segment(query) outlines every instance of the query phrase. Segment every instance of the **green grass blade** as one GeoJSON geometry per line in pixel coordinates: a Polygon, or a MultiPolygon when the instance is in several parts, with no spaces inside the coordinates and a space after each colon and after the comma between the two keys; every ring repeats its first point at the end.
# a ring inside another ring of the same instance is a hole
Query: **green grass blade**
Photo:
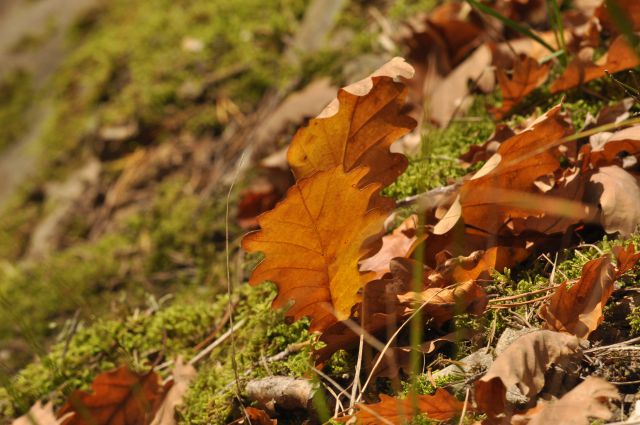
{"type": "Polygon", "coordinates": [[[528,28],[512,20],[489,7],[475,0],[466,0],[471,6],[486,14],[490,15],[501,21],[502,23],[525,36],[530,38],[537,42],[553,53],[557,52],[554,48],[533,32],[528,28]]]}
{"type": "Polygon", "coordinates": [[[635,34],[632,23],[625,14],[624,10],[620,6],[616,0],[605,0],[605,4],[614,23],[617,28],[625,37],[634,49],[639,57],[640,55],[640,37],[635,34]]]}

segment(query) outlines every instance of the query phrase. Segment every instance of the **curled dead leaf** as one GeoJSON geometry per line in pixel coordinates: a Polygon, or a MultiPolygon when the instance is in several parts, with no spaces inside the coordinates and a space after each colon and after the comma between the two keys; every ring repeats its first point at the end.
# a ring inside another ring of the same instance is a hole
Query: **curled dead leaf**
{"type": "Polygon", "coordinates": [[[537,406],[529,411],[522,414],[515,415],[510,422],[514,425],[543,425],[551,423],[557,423],[565,425],[587,425],[591,423],[591,419],[600,419],[607,420],[611,418],[613,414],[609,405],[609,400],[621,398],[615,386],[600,378],[594,377],[587,377],[584,381],[557,401],[551,402],[542,402],[537,406]]]}
{"type": "Polygon", "coordinates": [[[552,330],[569,333],[585,340],[592,331],[596,329],[604,319],[603,314],[604,307],[614,288],[614,267],[609,256],[607,255],[590,261],[585,264],[579,281],[569,288],[566,281],[556,289],[548,304],[542,305],[539,311],[539,316],[546,322],[545,327],[552,330]]]}
{"type": "Polygon", "coordinates": [[[378,252],[372,256],[363,260],[360,264],[360,270],[364,272],[370,271],[375,273],[375,279],[383,278],[381,277],[390,271],[390,262],[393,258],[400,257],[406,257],[409,253],[411,248],[417,239],[416,230],[418,219],[417,215],[411,215],[390,234],[382,237],[382,246],[378,252]]]}
{"type": "Polygon", "coordinates": [[[523,335],[514,341],[502,354],[498,356],[485,375],[475,383],[475,399],[480,410],[492,417],[507,413],[505,403],[507,390],[516,385],[525,396],[531,397],[537,394],[543,387],[545,382],[544,374],[551,365],[576,354],[579,349],[579,340],[574,336],[547,330],[540,330],[523,335]]]}

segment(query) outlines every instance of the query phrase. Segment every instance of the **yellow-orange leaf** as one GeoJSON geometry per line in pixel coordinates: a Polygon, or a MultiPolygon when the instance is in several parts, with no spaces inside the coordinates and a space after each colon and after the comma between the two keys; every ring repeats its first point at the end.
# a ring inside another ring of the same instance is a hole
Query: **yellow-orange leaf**
{"type": "Polygon", "coordinates": [[[393,81],[394,76],[411,76],[414,70],[401,59],[394,59],[373,76],[339,91],[336,104],[330,104],[325,111],[296,133],[288,151],[288,161],[297,179],[308,177],[319,171],[327,170],[340,165],[347,172],[363,165],[370,168],[360,187],[372,182],[380,182],[386,186],[395,180],[406,168],[407,160],[403,155],[388,152],[390,145],[400,137],[413,129],[417,122],[401,111],[408,93],[404,85],[393,81]]]}
{"type": "Polygon", "coordinates": [[[350,316],[351,307],[359,301],[358,291],[366,283],[372,280],[372,273],[361,274],[358,269],[358,262],[364,254],[362,248],[364,241],[380,233],[391,204],[377,194],[381,186],[372,184],[359,189],[358,184],[368,171],[364,166],[345,174],[340,165],[331,169],[317,173],[313,177],[301,180],[289,190],[286,197],[275,209],[257,218],[262,230],[247,235],[243,240],[243,248],[248,251],[262,251],[266,257],[254,271],[249,282],[254,285],[267,281],[273,281],[278,287],[278,295],[274,302],[274,307],[286,305],[290,301],[295,302],[288,313],[297,319],[307,315],[312,319],[311,330],[323,330],[338,320],[343,320],[350,316]],[[372,210],[370,205],[377,205],[372,210]]]}
{"type": "Polygon", "coordinates": [[[356,425],[375,425],[383,423],[402,424],[409,423],[417,414],[421,413],[429,418],[444,421],[450,420],[462,411],[464,403],[460,402],[447,391],[439,388],[433,395],[416,395],[413,401],[411,396],[401,400],[384,394],[380,394],[381,401],[375,404],[367,405],[363,409],[363,405],[356,405],[360,408],[356,415],[356,425]],[[380,418],[384,418],[387,422],[382,421],[380,418]]]}

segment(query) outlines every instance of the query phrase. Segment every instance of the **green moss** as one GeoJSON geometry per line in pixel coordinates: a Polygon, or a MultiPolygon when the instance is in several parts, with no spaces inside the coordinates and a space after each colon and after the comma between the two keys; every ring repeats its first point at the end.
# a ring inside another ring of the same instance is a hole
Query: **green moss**
{"type": "Polygon", "coordinates": [[[437,0],[398,0],[393,3],[388,12],[389,16],[395,19],[407,19],[421,12],[427,12],[437,5],[437,0]]]}
{"type": "Polygon", "coordinates": [[[459,164],[458,157],[465,152],[470,145],[483,143],[491,134],[495,125],[484,109],[484,98],[478,97],[466,117],[455,120],[445,129],[428,129],[423,137],[421,155],[410,159],[408,170],[383,192],[387,195],[397,199],[417,194],[433,188],[448,184],[453,180],[470,172],[459,164]]]}
{"type": "MultiPolygon", "coordinates": [[[[266,363],[265,359],[286,349],[290,344],[308,341],[312,338],[308,331],[308,320],[301,320],[289,325],[285,323],[282,312],[271,308],[271,301],[275,293],[272,285],[263,285],[252,290],[243,289],[248,293],[246,302],[238,305],[236,312],[236,320],[245,320],[244,324],[235,334],[235,355],[236,365],[242,388],[248,380],[269,375],[286,375],[296,377],[308,375],[311,358],[309,348],[304,349],[282,361],[266,363]]],[[[202,369],[186,396],[185,406],[181,411],[181,423],[192,424],[226,423],[227,418],[238,408],[234,401],[235,389],[235,375],[231,358],[234,354],[231,345],[227,344],[211,353],[211,361],[202,369]]]]}
{"type": "Polygon", "coordinates": [[[23,413],[34,401],[44,398],[51,399],[58,407],[71,390],[88,387],[96,375],[125,362],[140,370],[148,369],[152,363],[165,359],[173,359],[178,355],[191,356],[195,345],[204,339],[215,326],[226,306],[226,299],[223,297],[213,304],[205,301],[193,301],[189,305],[177,304],[157,310],[150,308],[143,312],[131,315],[122,320],[99,320],[86,328],[82,326],[75,334],[61,335],[62,341],[52,347],[50,351],[39,360],[29,365],[5,384],[5,388],[0,391],[0,416],[9,417],[23,413]]]}
{"type": "Polygon", "coordinates": [[[28,125],[28,112],[32,104],[32,96],[33,92],[30,75],[23,71],[18,70],[10,73],[0,82],[0,151],[16,141],[19,136],[25,131],[28,125]]]}

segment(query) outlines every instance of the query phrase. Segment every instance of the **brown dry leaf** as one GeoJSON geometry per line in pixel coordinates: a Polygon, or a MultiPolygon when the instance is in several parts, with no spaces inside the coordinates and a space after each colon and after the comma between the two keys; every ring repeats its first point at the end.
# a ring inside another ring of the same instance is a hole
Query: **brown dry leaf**
{"type": "Polygon", "coordinates": [[[380,185],[369,185],[360,189],[357,185],[368,172],[367,168],[358,168],[348,173],[342,172],[342,165],[317,173],[313,177],[301,180],[288,191],[286,198],[273,209],[257,218],[262,230],[248,234],[242,241],[243,248],[250,252],[262,251],[266,257],[251,274],[250,284],[257,285],[264,281],[273,281],[278,287],[278,295],[274,301],[274,307],[286,306],[291,300],[295,303],[287,313],[297,319],[307,315],[312,319],[311,327],[312,331],[323,330],[337,321],[348,318],[354,305],[360,301],[358,292],[363,285],[372,280],[372,274],[359,274],[358,263],[363,255],[361,247],[366,240],[380,234],[390,204],[378,195],[380,185]],[[369,205],[379,205],[371,210],[369,205]]]}
{"type": "Polygon", "coordinates": [[[252,407],[246,407],[245,412],[249,419],[251,425],[277,425],[277,420],[271,418],[264,410],[252,407]]]}
{"type": "Polygon", "coordinates": [[[155,413],[164,394],[164,390],[159,381],[159,376],[153,371],[143,374],[139,374],[132,371],[125,365],[118,369],[100,374],[93,380],[91,393],[79,390],[74,391],[58,413],[59,418],[71,412],[76,413],[62,423],[64,425],[138,425],[149,424],[155,413]]]}
{"type": "Polygon", "coordinates": [[[591,167],[601,167],[609,165],[618,165],[625,167],[625,159],[637,162],[640,161],[640,126],[636,125],[619,131],[615,133],[600,133],[593,136],[590,140],[590,144],[583,146],[581,153],[585,154],[585,161],[589,163],[591,167]]]}
{"type": "Polygon", "coordinates": [[[407,160],[403,155],[391,153],[388,149],[392,143],[415,128],[416,122],[402,111],[407,93],[405,86],[392,80],[400,75],[409,78],[413,75],[413,69],[400,58],[395,58],[370,77],[360,82],[340,90],[337,99],[333,102],[316,118],[311,120],[308,126],[299,130],[292,141],[287,155],[289,163],[297,179],[308,177],[319,171],[327,170],[339,166],[348,172],[360,166],[369,166],[368,172],[360,183],[360,187],[373,182],[380,182],[385,186],[393,182],[403,172],[407,165],[407,160]]]}
{"type": "Polygon", "coordinates": [[[502,354],[498,356],[485,375],[475,383],[475,397],[479,410],[483,411],[492,417],[505,413],[506,390],[515,385],[518,387],[525,396],[531,397],[537,394],[543,387],[545,382],[544,375],[550,365],[575,354],[579,349],[579,340],[574,336],[547,330],[539,330],[524,335],[515,340],[502,354]]]}
{"type": "Polygon", "coordinates": [[[621,276],[635,267],[640,260],[640,252],[636,253],[634,245],[631,242],[626,248],[626,249],[621,246],[615,246],[612,250],[616,259],[617,263],[616,278],[621,276]]]}
{"type": "MultiPolygon", "coordinates": [[[[364,288],[363,301],[355,308],[350,319],[355,323],[361,324],[368,333],[373,334],[385,329],[395,327],[404,313],[404,307],[398,302],[398,295],[406,293],[411,289],[412,283],[413,269],[417,263],[413,260],[405,258],[395,258],[390,263],[390,275],[383,279],[379,279],[369,282],[364,288]],[[361,305],[367,306],[364,310],[361,305]]],[[[327,345],[314,353],[319,363],[327,360],[336,351],[340,349],[348,350],[357,345],[360,335],[347,325],[346,321],[340,321],[327,329],[321,336],[321,341],[327,345]]]]}
{"type": "Polygon", "coordinates": [[[506,140],[512,137],[516,134],[510,127],[502,123],[498,123],[493,133],[486,142],[480,145],[472,145],[467,152],[459,157],[465,167],[468,167],[480,161],[487,161],[492,155],[496,153],[501,143],[506,140]]]}
{"type": "Polygon", "coordinates": [[[197,375],[196,369],[192,365],[184,363],[183,359],[180,356],[176,361],[172,372],[173,378],[173,384],[167,393],[154,418],[150,425],[176,425],[175,414],[175,410],[177,406],[181,405],[184,396],[191,382],[197,375]]]}
{"type": "Polygon", "coordinates": [[[418,219],[417,215],[412,215],[404,221],[390,234],[383,236],[382,241],[382,246],[376,254],[364,260],[360,263],[360,271],[365,272],[370,271],[375,273],[374,279],[380,279],[382,276],[390,271],[390,262],[393,258],[400,257],[406,257],[417,239],[416,234],[416,230],[418,219]]]}
{"type": "Polygon", "coordinates": [[[571,126],[561,112],[559,104],[540,117],[525,130],[503,142],[496,153],[486,162],[484,166],[462,185],[458,201],[454,203],[443,219],[434,228],[434,234],[445,234],[453,228],[461,217],[466,225],[493,234],[508,232],[507,223],[514,218],[526,218],[534,215],[543,216],[546,210],[540,209],[538,198],[530,205],[519,206],[512,201],[521,202],[521,198],[528,194],[534,195],[543,193],[536,183],[538,179],[554,174],[560,167],[560,159],[567,155],[567,145],[553,146],[560,139],[571,133],[571,126]]]}
{"type": "Polygon", "coordinates": [[[473,281],[468,281],[446,288],[428,288],[419,293],[413,292],[408,292],[397,297],[400,303],[406,307],[404,316],[408,316],[423,304],[428,304],[422,310],[425,319],[432,319],[436,326],[440,326],[444,323],[449,320],[457,313],[464,312],[468,312],[472,314],[479,315],[483,313],[487,304],[487,297],[483,288],[473,281]]]}
{"type": "Polygon", "coordinates": [[[525,55],[519,55],[515,62],[511,76],[508,75],[504,69],[500,68],[496,69],[496,77],[502,93],[503,102],[501,107],[494,108],[492,111],[497,119],[501,119],[519,103],[523,99],[547,80],[551,66],[550,62],[541,65],[537,60],[525,55]]]}
{"type": "Polygon", "coordinates": [[[607,255],[590,261],[584,265],[581,276],[579,281],[569,288],[566,281],[556,289],[548,304],[542,305],[539,311],[539,315],[545,322],[545,328],[557,331],[569,333],[585,340],[600,324],[604,320],[603,309],[614,288],[614,267],[609,256],[607,255]]]}
{"type": "Polygon", "coordinates": [[[586,187],[586,196],[588,201],[599,204],[601,217],[600,222],[606,233],[618,233],[622,236],[627,236],[634,232],[640,224],[640,185],[638,179],[617,165],[600,167],[591,177],[586,187]]]}
{"type": "MultiPolygon", "coordinates": [[[[414,403],[410,395],[406,398],[401,400],[384,394],[380,394],[380,402],[375,404],[366,405],[366,410],[358,404],[359,410],[355,416],[357,425],[376,425],[380,424],[380,416],[393,424],[402,425],[408,422],[420,412],[430,419],[445,421],[452,419],[462,411],[464,404],[457,399],[444,389],[438,388],[433,395],[416,395],[415,399],[417,411],[414,411],[414,403]]],[[[345,422],[349,418],[340,418],[340,422],[345,422]]]]}
{"type": "MultiPolygon", "coordinates": [[[[430,287],[434,285],[431,279],[434,271],[426,267],[424,271],[422,286],[427,289],[419,293],[411,292],[413,284],[413,269],[419,265],[414,260],[403,258],[395,258],[391,263],[391,276],[373,281],[367,284],[364,289],[363,301],[353,313],[351,319],[355,324],[361,324],[367,332],[374,335],[390,329],[395,329],[402,320],[406,320],[422,303],[427,302],[422,311],[424,320],[438,326],[450,320],[457,313],[465,312],[477,315],[483,313],[487,303],[485,290],[474,282],[470,281],[448,287],[430,287]],[[363,313],[362,305],[366,305],[363,313]]],[[[339,349],[350,349],[357,345],[360,335],[344,322],[338,322],[326,330],[320,338],[327,345],[316,352],[318,362],[322,362],[339,349]]],[[[436,279],[436,284],[443,285],[442,279],[436,279]]]]}
{"type": "MultiPolygon", "coordinates": [[[[636,0],[616,0],[619,7],[623,10],[625,15],[631,22],[635,31],[640,31],[640,3],[636,0]]],[[[619,31],[618,30],[614,20],[610,16],[606,2],[602,2],[601,6],[596,10],[595,15],[606,28],[615,32],[619,31]]]]}
{"type": "Polygon", "coordinates": [[[53,406],[52,402],[49,402],[44,406],[41,401],[38,401],[30,408],[28,413],[18,418],[11,422],[11,425],[60,425],[64,419],[64,418],[57,419],[53,411],[53,406]]]}
{"type": "MultiPolygon", "coordinates": [[[[399,347],[390,347],[385,354],[386,356],[393,355],[394,363],[388,362],[381,362],[379,366],[375,371],[375,377],[381,377],[394,378],[398,377],[402,369],[408,376],[411,371],[411,357],[412,347],[408,346],[403,346],[399,347]]],[[[421,344],[418,351],[424,356],[433,353],[442,346],[448,343],[457,343],[468,338],[470,332],[467,332],[463,329],[428,341],[421,344]]],[[[380,355],[378,352],[372,363],[375,364],[380,355]]]]}
{"type": "Polygon", "coordinates": [[[476,47],[483,30],[480,22],[473,13],[469,13],[468,6],[460,3],[446,3],[436,7],[428,14],[423,13],[412,18],[400,29],[399,44],[404,45],[408,48],[410,63],[415,64],[419,74],[426,65],[430,56],[436,58],[436,65],[441,73],[447,73],[469,53],[472,49],[476,47]]]}
{"type": "Polygon", "coordinates": [[[606,72],[615,73],[628,69],[633,68],[640,65],[640,61],[634,50],[629,45],[623,36],[618,36],[612,43],[607,53],[595,63],[580,57],[574,58],[570,63],[561,76],[554,81],[550,88],[552,93],[568,90],[579,85],[605,76],[606,72]]]}
{"type": "Polygon", "coordinates": [[[516,425],[546,425],[552,423],[556,423],[564,425],[589,425],[593,419],[610,420],[613,414],[609,405],[610,399],[619,399],[620,395],[615,386],[600,378],[590,376],[572,390],[555,402],[544,402],[527,412],[513,416],[511,424],[516,425]]]}
{"type": "Polygon", "coordinates": [[[285,194],[287,190],[293,183],[293,177],[288,169],[284,170],[278,167],[261,167],[259,170],[260,175],[252,182],[248,188],[242,191],[237,206],[236,220],[243,229],[255,228],[257,225],[257,217],[261,214],[273,208],[282,198],[285,194]]]}
{"type": "Polygon", "coordinates": [[[478,86],[484,87],[485,91],[493,91],[494,81],[494,72],[491,67],[492,59],[492,53],[489,47],[484,45],[476,49],[473,53],[442,80],[437,82],[430,91],[428,97],[428,107],[427,114],[430,119],[441,127],[446,127],[451,119],[465,112],[472,103],[472,99],[469,95],[469,83],[478,86]]]}
{"type": "MultiPolygon", "coordinates": [[[[497,246],[489,248],[476,257],[473,261],[456,261],[452,269],[451,274],[453,282],[462,282],[470,280],[489,279],[492,271],[503,272],[505,268],[510,268],[524,260],[529,256],[529,252],[525,248],[501,246],[497,246]]],[[[473,257],[473,253],[467,258],[473,257]]]]}

